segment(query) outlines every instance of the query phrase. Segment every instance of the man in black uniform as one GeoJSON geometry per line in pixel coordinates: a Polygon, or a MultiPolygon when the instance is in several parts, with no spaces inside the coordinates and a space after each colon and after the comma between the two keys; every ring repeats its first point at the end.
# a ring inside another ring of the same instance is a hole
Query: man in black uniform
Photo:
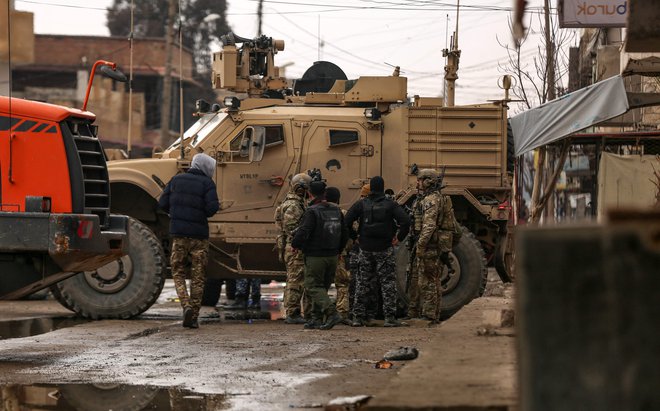
{"type": "Polygon", "coordinates": [[[327,291],[334,278],[338,262],[338,256],[345,246],[348,239],[348,234],[341,211],[337,206],[325,200],[325,183],[321,181],[313,181],[310,185],[310,192],[314,198],[303,215],[301,226],[295,232],[292,243],[294,249],[303,251],[305,258],[305,264],[304,279],[305,291],[312,302],[312,312],[311,321],[305,324],[305,328],[319,328],[328,331],[341,321],[342,317],[338,314],[335,305],[330,301],[327,291]]]}
{"type": "Polygon", "coordinates": [[[357,236],[352,229],[354,221],[360,220],[357,238],[360,246],[360,254],[359,259],[360,269],[357,277],[353,327],[366,325],[366,309],[365,305],[369,289],[368,284],[373,284],[375,278],[380,282],[385,320],[384,327],[394,327],[404,325],[396,319],[396,302],[397,298],[396,279],[396,270],[393,247],[405,238],[409,231],[410,221],[409,217],[399,205],[387,197],[384,192],[384,181],[382,177],[377,176],[370,179],[370,195],[354,204],[346,214],[346,225],[351,231],[351,237],[357,236]]]}

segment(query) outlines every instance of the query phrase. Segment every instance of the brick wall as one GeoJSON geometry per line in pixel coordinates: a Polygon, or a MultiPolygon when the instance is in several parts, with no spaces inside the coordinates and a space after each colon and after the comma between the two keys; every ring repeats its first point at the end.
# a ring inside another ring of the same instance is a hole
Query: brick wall
{"type": "MultiPolygon", "coordinates": [[[[35,35],[35,55],[34,64],[40,66],[77,67],[90,67],[96,60],[101,59],[112,61],[118,64],[122,70],[128,75],[130,58],[130,51],[128,39],[120,37],[73,36],[51,35],[35,35]]],[[[164,72],[165,58],[165,39],[134,39],[133,62],[134,72],[151,73],[160,75],[164,72]]],[[[185,79],[191,79],[193,61],[191,51],[183,49],[183,73],[185,79]]],[[[173,65],[174,75],[178,77],[178,46],[177,51],[173,57],[173,65]]]]}

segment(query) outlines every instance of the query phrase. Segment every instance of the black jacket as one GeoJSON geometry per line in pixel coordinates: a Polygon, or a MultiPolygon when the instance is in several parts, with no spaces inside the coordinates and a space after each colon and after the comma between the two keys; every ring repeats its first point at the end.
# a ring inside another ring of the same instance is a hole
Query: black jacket
{"type": "Polygon", "coordinates": [[[404,210],[395,202],[388,198],[382,193],[372,193],[367,199],[363,199],[355,203],[348,211],[345,219],[345,223],[349,229],[352,238],[358,238],[360,249],[367,251],[383,251],[390,247],[395,234],[400,242],[407,236],[410,226],[410,219],[404,210]],[[365,222],[365,218],[369,207],[364,205],[369,202],[373,205],[378,202],[379,208],[384,214],[378,218],[381,226],[377,228],[365,222]],[[359,233],[355,233],[352,227],[355,221],[359,221],[359,233]]]}
{"type": "Polygon", "coordinates": [[[159,201],[159,207],[169,214],[171,219],[170,226],[170,232],[171,236],[205,239],[209,238],[208,218],[214,215],[219,209],[219,203],[215,183],[201,171],[196,169],[191,169],[185,173],[174,176],[163,191],[159,201]]]}
{"type": "Polygon", "coordinates": [[[348,240],[348,233],[341,210],[333,204],[323,201],[314,200],[309,208],[308,207],[303,216],[301,224],[296,230],[292,242],[293,248],[302,250],[306,256],[317,257],[322,257],[338,255],[345,247],[348,240]],[[335,228],[341,232],[334,234],[339,239],[333,245],[332,236],[327,230],[328,225],[322,220],[324,213],[338,217],[338,223],[335,228]]]}

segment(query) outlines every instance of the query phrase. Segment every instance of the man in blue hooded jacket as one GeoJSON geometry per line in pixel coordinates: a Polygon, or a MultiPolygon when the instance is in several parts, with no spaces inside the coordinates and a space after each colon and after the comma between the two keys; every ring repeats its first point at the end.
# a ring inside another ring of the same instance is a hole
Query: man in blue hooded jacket
{"type": "Polygon", "coordinates": [[[206,154],[200,153],[193,157],[190,169],[185,173],[179,174],[173,177],[164,190],[159,201],[159,207],[170,215],[170,235],[172,239],[171,262],[171,269],[176,291],[183,309],[183,326],[189,328],[198,328],[198,320],[205,280],[205,270],[208,257],[209,237],[208,218],[214,215],[219,209],[219,203],[216,186],[212,179],[215,172],[216,160],[206,154]],[[186,283],[186,261],[189,256],[191,261],[190,275],[191,281],[190,294],[188,294],[186,283]]]}

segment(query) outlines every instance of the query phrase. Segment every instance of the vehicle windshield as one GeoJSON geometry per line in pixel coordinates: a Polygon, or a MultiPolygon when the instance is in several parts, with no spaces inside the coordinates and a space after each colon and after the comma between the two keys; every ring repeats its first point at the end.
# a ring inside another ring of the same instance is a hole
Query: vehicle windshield
{"type": "MultiPolygon", "coordinates": [[[[226,113],[215,112],[217,113],[211,113],[205,114],[187,130],[184,134],[184,141],[188,141],[192,138],[190,144],[194,147],[203,141],[216,127],[219,124],[227,117],[226,113]]],[[[168,148],[171,149],[177,147],[182,140],[178,139],[168,148]]]]}

